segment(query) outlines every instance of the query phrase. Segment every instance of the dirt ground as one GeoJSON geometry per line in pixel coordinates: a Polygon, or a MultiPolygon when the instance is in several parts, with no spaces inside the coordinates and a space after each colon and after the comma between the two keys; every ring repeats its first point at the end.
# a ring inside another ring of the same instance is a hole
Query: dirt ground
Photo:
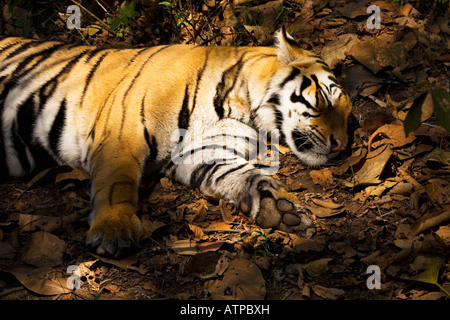
{"type": "MultiPolygon", "coordinates": [[[[390,43],[401,43],[406,49],[409,66],[400,66],[393,58],[379,71],[366,68],[365,58],[358,56],[365,48],[357,44],[343,57],[329,60],[341,71],[341,78],[354,103],[353,120],[349,131],[353,139],[351,148],[327,167],[313,169],[304,167],[287,148],[280,147],[281,163],[277,176],[305,207],[314,224],[304,235],[268,229],[264,231],[236,208],[222,200],[207,199],[198,192],[161,177],[142,180],[138,215],[143,222],[147,235],[135,253],[121,260],[109,259],[95,255],[85,245],[90,194],[88,176],[83,172],[64,166],[38,172],[28,179],[0,181],[0,300],[79,300],[112,299],[143,300],[177,299],[182,300],[262,299],[273,300],[447,300],[450,289],[450,153],[449,134],[432,115],[422,121],[419,128],[405,138],[402,116],[395,107],[413,97],[431,83],[433,87],[448,88],[449,63],[445,47],[435,55],[428,55],[420,37],[411,43],[412,34],[423,32],[441,37],[445,43],[448,35],[443,28],[437,31],[439,13],[424,28],[401,25],[394,18],[398,16],[413,19],[417,24],[433,15],[405,13],[404,2],[397,3],[391,22],[376,35],[390,43]]],[[[312,1],[303,1],[303,15],[295,16],[297,1],[285,1],[281,20],[292,27],[294,37],[310,48],[322,48],[322,53],[337,52],[323,49],[336,35],[355,34],[360,39],[374,38],[375,34],[359,29],[365,22],[350,13],[336,11],[334,7],[349,1],[335,1],[328,5],[307,6],[312,1]],[[322,41],[311,43],[313,33],[322,41]],[[312,12],[309,16],[304,14],[309,7],[312,12]],[[322,22],[333,30],[322,27],[322,22]]],[[[246,45],[250,38],[236,32],[233,39],[222,38],[216,41],[243,41],[246,45]]],[[[378,1],[387,16],[393,1],[378,1]]],[[[191,32],[178,33],[178,41],[190,42],[191,32]]],[[[106,32],[89,39],[92,43],[111,36],[106,32]]],[[[430,94],[423,104],[422,111],[432,106],[430,94]]],[[[422,10],[423,1],[410,1],[416,9],[422,10]]],[[[166,21],[164,28],[178,27],[166,21]]],[[[130,44],[137,40],[130,35],[130,44]]]]}

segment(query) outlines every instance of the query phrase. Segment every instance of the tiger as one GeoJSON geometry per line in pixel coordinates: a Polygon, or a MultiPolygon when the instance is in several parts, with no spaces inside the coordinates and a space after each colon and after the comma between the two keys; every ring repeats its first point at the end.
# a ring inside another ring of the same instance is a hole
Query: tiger
{"type": "Polygon", "coordinates": [[[274,46],[203,46],[176,44],[137,48],[110,48],[8,37],[0,38],[0,154],[1,168],[5,176],[18,177],[28,174],[49,159],[86,171],[90,177],[91,210],[85,244],[98,254],[116,257],[139,245],[144,236],[144,229],[137,214],[138,188],[142,177],[155,171],[166,174],[170,179],[198,190],[208,197],[227,200],[237,206],[261,227],[300,232],[311,226],[312,222],[296,196],[288,191],[262,161],[248,158],[258,147],[259,132],[267,132],[266,137],[288,147],[299,160],[309,167],[319,167],[326,164],[348,146],[347,122],[352,109],[351,101],[327,64],[317,55],[304,49],[283,27],[275,36],[274,46]],[[233,135],[233,143],[223,137],[233,135]]]}

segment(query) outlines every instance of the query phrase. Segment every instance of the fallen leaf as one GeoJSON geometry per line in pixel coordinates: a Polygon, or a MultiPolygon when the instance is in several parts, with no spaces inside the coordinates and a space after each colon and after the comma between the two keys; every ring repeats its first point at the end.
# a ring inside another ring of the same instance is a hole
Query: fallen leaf
{"type": "Polygon", "coordinates": [[[428,182],[425,187],[426,192],[432,202],[442,205],[449,203],[450,203],[450,183],[446,180],[437,178],[435,179],[429,179],[428,182]]]}
{"type": "Polygon", "coordinates": [[[73,180],[82,181],[89,180],[90,176],[84,171],[77,169],[74,168],[72,171],[68,172],[59,173],[56,177],[55,179],[55,183],[59,183],[66,180],[73,180]]]}
{"type": "Polygon", "coordinates": [[[365,97],[373,94],[379,90],[381,86],[382,79],[375,76],[362,65],[354,65],[349,67],[344,70],[344,79],[342,80],[342,84],[347,91],[350,96],[355,96],[359,94],[365,97]]]}
{"type": "Polygon", "coordinates": [[[3,259],[14,259],[14,258],[16,255],[16,251],[14,247],[8,242],[4,241],[0,241],[0,258],[3,259]]]}
{"type": "Polygon", "coordinates": [[[266,45],[273,41],[273,37],[270,29],[265,27],[259,26],[254,26],[244,25],[244,27],[249,34],[253,36],[260,45],[266,45]]]}
{"type": "Polygon", "coordinates": [[[260,270],[256,264],[246,259],[236,259],[231,261],[221,280],[217,280],[210,285],[211,296],[213,300],[260,300],[264,299],[266,292],[266,288],[265,281],[260,270]]]}
{"type": "Polygon", "coordinates": [[[345,182],[347,187],[353,187],[365,185],[371,185],[380,183],[381,181],[379,178],[383,171],[393,152],[387,144],[381,147],[370,151],[367,155],[366,160],[364,164],[361,169],[357,172],[355,174],[350,181],[345,182]]]}
{"type": "Polygon", "coordinates": [[[328,262],[334,259],[330,258],[322,258],[324,259],[315,260],[310,262],[306,264],[303,264],[302,267],[308,274],[310,276],[315,277],[313,276],[318,276],[320,275],[329,269],[328,266],[328,262]]]}
{"type": "Polygon", "coordinates": [[[167,190],[172,190],[173,186],[173,184],[168,178],[164,177],[165,178],[160,179],[160,183],[163,188],[167,190]]]}
{"type": "Polygon", "coordinates": [[[305,206],[305,207],[318,217],[323,218],[334,216],[342,213],[345,211],[345,207],[342,205],[337,204],[332,202],[319,199],[313,199],[315,198],[311,199],[314,204],[310,204],[305,206]]]}
{"type": "Polygon", "coordinates": [[[45,278],[49,273],[54,273],[53,269],[45,267],[42,268],[34,269],[17,268],[7,271],[16,277],[19,282],[25,287],[29,290],[41,295],[54,295],[68,293],[72,291],[67,285],[67,278],[53,278],[49,280],[45,278]]]}
{"type": "Polygon", "coordinates": [[[450,225],[446,225],[448,226],[441,226],[436,232],[436,233],[439,237],[445,241],[450,241],[450,225]]]}
{"type": "Polygon", "coordinates": [[[333,288],[329,288],[318,285],[314,285],[310,287],[314,292],[316,294],[321,297],[325,299],[334,300],[336,300],[345,294],[345,291],[341,289],[333,288]]]}
{"type": "Polygon", "coordinates": [[[333,202],[320,199],[312,198],[311,201],[315,203],[317,205],[321,206],[325,208],[332,209],[341,209],[343,206],[343,204],[337,204],[333,202]]]}
{"type": "Polygon", "coordinates": [[[203,239],[207,238],[207,237],[201,228],[198,226],[190,224],[188,224],[189,229],[193,232],[193,237],[195,241],[203,240],[203,239]]]}
{"type": "Polygon", "coordinates": [[[450,293],[443,287],[438,283],[439,271],[439,258],[431,258],[433,259],[429,260],[429,265],[427,269],[423,272],[419,274],[414,278],[412,280],[436,285],[437,286],[448,296],[450,296],[450,293]]]}
{"type": "Polygon", "coordinates": [[[223,247],[221,246],[227,242],[221,241],[217,241],[213,242],[203,242],[198,244],[197,247],[199,251],[203,253],[203,252],[216,251],[223,247]]]}
{"type": "Polygon", "coordinates": [[[120,260],[117,260],[98,255],[92,253],[88,253],[103,262],[106,263],[116,266],[124,270],[133,270],[137,271],[141,274],[144,274],[148,271],[144,268],[142,268],[134,266],[132,265],[137,264],[139,256],[146,250],[141,251],[120,260]]]}
{"type": "Polygon", "coordinates": [[[50,233],[44,231],[40,231],[32,234],[28,240],[23,252],[22,257],[22,261],[37,267],[52,267],[57,266],[62,264],[63,260],[63,255],[66,248],[65,242],[56,236],[50,233]]]}
{"type": "Polygon", "coordinates": [[[406,137],[403,126],[394,124],[386,124],[376,130],[369,139],[368,143],[369,147],[369,151],[372,148],[378,148],[380,145],[389,144],[394,148],[398,148],[410,143],[415,140],[415,136],[412,132],[406,137]],[[379,136],[385,136],[388,138],[383,138],[380,140],[373,142],[379,136]]]}
{"type": "Polygon", "coordinates": [[[166,226],[166,224],[160,221],[152,221],[149,219],[149,215],[144,215],[141,220],[142,220],[142,226],[146,233],[146,236],[149,237],[157,230],[161,228],[166,226]]]}
{"type": "Polygon", "coordinates": [[[233,215],[236,211],[236,207],[232,204],[223,199],[220,199],[219,202],[219,210],[222,216],[224,222],[229,223],[229,222],[233,222],[236,218],[237,217],[233,215]]]}
{"type": "Polygon", "coordinates": [[[411,224],[410,230],[408,236],[414,236],[428,229],[450,220],[450,203],[449,205],[445,205],[443,210],[439,210],[434,212],[427,213],[416,221],[412,226],[411,224]]]}
{"type": "Polygon", "coordinates": [[[366,16],[367,14],[367,5],[366,3],[356,2],[351,2],[349,3],[348,3],[344,6],[335,7],[335,10],[341,14],[343,16],[348,18],[353,19],[359,16],[366,16]]]}
{"type": "Polygon", "coordinates": [[[310,239],[303,238],[294,234],[289,234],[289,236],[291,240],[292,250],[297,253],[302,252],[315,251],[319,252],[323,250],[324,249],[324,245],[319,241],[318,240],[310,239]]]}
{"type": "Polygon", "coordinates": [[[313,181],[314,184],[318,184],[319,185],[324,189],[325,189],[330,186],[332,186],[335,182],[331,171],[328,167],[320,170],[311,170],[310,172],[310,176],[313,181]]]}
{"type": "Polygon", "coordinates": [[[185,255],[194,255],[198,253],[200,253],[199,252],[196,246],[197,242],[193,240],[189,239],[181,239],[183,240],[178,240],[173,243],[170,247],[178,254],[185,255]]]}

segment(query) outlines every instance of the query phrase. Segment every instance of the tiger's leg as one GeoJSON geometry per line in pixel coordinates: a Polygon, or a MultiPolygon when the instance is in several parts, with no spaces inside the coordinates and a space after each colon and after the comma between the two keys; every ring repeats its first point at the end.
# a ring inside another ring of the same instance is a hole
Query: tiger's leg
{"type": "Polygon", "coordinates": [[[131,150],[129,146],[112,141],[103,141],[93,153],[91,161],[91,195],[93,210],[90,217],[90,227],[86,240],[87,244],[97,249],[97,253],[103,255],[119,256],[130,248],[136,246],[143,233],[141,222],[135,214],[138,200],[138,185],[141,174],[141,169],[145,160],[146,154],[139,155],[131,150]]]}
{"type": "Polygon", "coordinates": [[[287,231],[303,231],[312,224],[304,209],[299,204],[296,196],[286,191],[282,183],[270,176],[277,172],[259,164],[256,160],[258,148],[258,133],[252,128],[245,124],[233,119],[223,119],[201,133],[187,132],[181,144],[172,153],[172,159],[173,165],[166,171],[170,177],[184,184],[196,187],[204,194],[218,199],[224,198],[240,206],[243,212],[249,214],[262,228],[276,228],[287,231]]]}

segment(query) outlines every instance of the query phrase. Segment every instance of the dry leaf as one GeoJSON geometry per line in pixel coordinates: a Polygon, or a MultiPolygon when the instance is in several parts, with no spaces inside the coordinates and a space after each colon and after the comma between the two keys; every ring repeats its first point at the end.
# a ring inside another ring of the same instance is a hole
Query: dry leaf
{"type": "Polygon", "coordinates": [[[439,237],[445,241],[450,241],[450,225],[446,225],[448,226],[441,226],[436,232],[436,233],[439,237]]]}
{"type": "Polygon", "coordinates": [[[183,240],[178,240],[173,243],[170,247],[178,254],[185,255],[194,255],[198,253],[200,253],[199,252],[196,246],[197,245],[196,241],[189,239],[181,239],[183,240]]]}
{"type": "Polygon", "coordinates": [[[160,221],[152,221],[149,219],[149,215],[144,215],[141,220],[142,220],[142,226],[146,233],[146,236],[149,237],[157,230],[165,226],[166,226],[166,224],[160,221]]]}
{"type": "Polygon", "coordinates": [[[90,176],[84,171],[77,169],[74,168],[72,171],[68,172],[64,172],[57,175],[55,179],[55,183],[59,183],[66,180],[75,180],[82,181],[89,180],[90,176]]]}
{"type": "Polygon", "coordinates": [[[266,290],[265,281],[260,270],[256,264],[246,259],[236,259],[231,261],[226,271],[225,272],[222,280],[217,280],[210,285],[211,295],[214,300],[261,300],[265,298],[266,290]]]}
{"type": "Polygon", "coordinates": [[[223,199],[220,199],[219,202],[219,209],[223,219],[223,221],[227,223],[232,222],[236,219],[236,218],[237,217],[232,214],[236,212],[236,207],[232,204],[223,199]]]}
{"type": "Polygon", "coordinates": [[[325,299],[332,300],[337,300],[337,299],[345,294],[345,291],[341,289],[333,288],[328,288],[318,285],[314,285],[311,287],[315,294],[325,299]]]}
{"type": "Polygon", "coordinates": [[[367,185],[377,184],[381,182],[379,178],[392,154],[392,151],[387,144],[377,149],[371,151],[367,154],[366,161],[363,166],[354,176],[351,182],[346,182],[346,187],[354,187],[358,186],[367,185]]]}
{"type": "Polygon", "coordinates": [[[17,269],[10,270],[9,273],[13,274],[22,284],[24,286],[29,290],[41,295],[54,295],[67,293],[71,292],[67,285],[67,278],[54,278],[50,280],[45,278],[49,273],[53,273],[55,270],[48,268],[29,269],[21,268],[15,268],[17,269]]]}
{"type": "Polygon", "coordinates": [[[37,267],[52,267],[57,266],[62,264],[63,260],[63,255],[66,248],[65,242],[54,235],[50,233],[44,231],[40,231],[32,234],[28,240],[22,255],[22,261],[37,267]]]}
{"type": "Polygon", "coordinates": [[[202,229],[198,226],[190,224],[188,224],[189,229],[193,232],[193,236],[195,241],[203,240],[204,239],[208,238],[204,233],[202,229]]]}
{"type": "Polygon", "coordinates": [[[146,251],[144,250],[143,250],[120,260],[117,260],[110,258],[105,257],[91,253],[88,253],[103,262],[114,265],[124,270],[133,270],[137,271],[142,274],[144,274],[148,271],[144,268],[141,268],[132,266],[138,262],[139,255],[146,251]]]}
{"type": "Polygon", "coordinates": [[[168,178],[164,177],[165,178],[160,179],[160,183],[163,188],[167,190],[172,190],[173,186],[173,184],[168,178]]]}
{"type": "Polygon", "coordinates": [[[425,187],[426,192],[430,199],[432,201],[441,205],[445,204],[450,203],[450,183],[446,180],[441,179],[437,178],[438,179],[432,179],[428,180],[428,182],[425,187]]]}
{"type": "Polygon", "coordinates": [[[310,176],[314,183],[319,185],[324,189],[334,184],[335,182],[331,171],[328,167],[320,170],[311,170],[310,172],[310,176]]]}
{"type": "Polygon", "coordinates": [[[412,225],[408,235],[410,236],[414,236],[428,229],[450,220],[450,205],[444,205],[444,211],[439,211],[428,213],[423,216],[419,219],[412,225]]]}
{"type": "Polygon", "coordinates": [[[292,250],[298,253],[304,251],[302,252],[315,251],[319,252],[324,249],[324,245],[320,242],[318,240],[310,239],[303,238],[294,234],[289,234],[289,236],[291,240],[292,250]]]}
{"type": "Polygon", "coordinates": [[[390,124],[386,124],[376,130],[369,139],[368,144],[369,148],[377,148],[381,145],[388,144],[392,145],[392,148],[402,147],[403,146],[410,143],[416,139],[415,135],[411,132],[406,138],[405,134],[404,129],[402,125],[390,124]],[[383,135],[388,137],[381,140],[373,142],[373,140],[379,135],[383,135]]]}
{"type": "Polygon", "coordinates": [[[322,258],[324,259],[315,260],[310,262],[306,264],[303,264],[302,267],[308,274],[310,276],[315,277],[313,276],[318,276],[320,275],[329,269],[328,266],[328,262],[334,259],[330,258],[322,258]]]}
{"type": "Polygon", "coordinates": [[[270,29],[260,26],[254,26],[244,25],[244,26],[248,33],[252,35],[260,45],[266,45],[273,41],[273,37],[271,33],[270,29]]]}
{"type": "Polygon", "coordinates": [[[315,203],[315,204],[325,208],[332,209],[341,209],[343,206],[343,204],[337,204],[333,202],[320,199],[318,199],[312,198],[311,201],[315,203]]]}

